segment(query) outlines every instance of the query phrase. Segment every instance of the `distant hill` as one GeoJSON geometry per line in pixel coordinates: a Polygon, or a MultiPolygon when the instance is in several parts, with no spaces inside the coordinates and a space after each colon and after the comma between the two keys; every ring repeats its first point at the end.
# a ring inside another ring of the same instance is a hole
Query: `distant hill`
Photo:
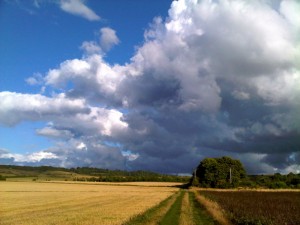
{"type": "Polygon", "coordinates": [[[12,180],[19,181],[24,180],[47,181],[54,180],[77,181],[90,181],[107,182],[150,181],[175,182],[181,182],[185,183],[189,182],[190,176],[179,176],[162,174],[146,171],[132,171],[112,170],[96,168],[85,167],[69,168],[71,169],[57,167],[45,166],[34,167],[28,166],[2,165],[0,165],[0,180],[12,180]]]}

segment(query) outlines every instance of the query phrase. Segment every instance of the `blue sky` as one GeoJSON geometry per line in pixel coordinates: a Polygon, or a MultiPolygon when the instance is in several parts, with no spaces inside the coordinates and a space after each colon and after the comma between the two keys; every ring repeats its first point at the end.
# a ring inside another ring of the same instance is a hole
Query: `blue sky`
{"type": "Polygon", "coordinates": [[[64,60],[81,57],[82,53],[80,47],[83,41],[97,39],[97,33],[101,27],[111,27],[116,30],[121,43],[109,53],[108,62],[113,63],[121,63],[128,62],[135,52],[135,46],[143,44],[143,34],[154,17],[159,16],[166,17],[171,1],[167,0],[159,1],[155,2],[134,0],[130,1],[91,1],[87,2],[94,12],[101,15],[99,20],[94,21],[90,21],[81,16],[78,16],[62,11],[59,6],[59,1],[35,1],[30,0],[20,1],[13,1],[3,1],[0,8],[1,12],[0,23],[1,35],[0,56],[1,90],[8,90],[20,92],[31,92],[32,87],[28,87],[24,80],[35,73],[46,73],[49,69],[58,65],[64,60]],[[38,6],[34,3],[38,2],[38,6]]]}
{"type": "MultiPolygon", "coordinates": [[[[99,20],[91,21],[81,16],[71,14],[60,9],[59,5],[59,1],[35,1],[31,0],[19,1],[8,1],[1,2],[0,13],[0,31],[1,35],[0,50],[0,71],[1,77],[0,90],[25,93],[38,93],[41,87],[30,86],[25,80],[35,74],[45,74],[49,69],[57,66],[64,60],[75,58],[79,58],[82,56],[81,43],[87,40],[97,40],[100,28],[109,26],[117,30],[117,34],[120,40],[120,44],[111,50],[106,57],[107,62],[112,63],[122,63],[129,62],[135,51],[136,46],[141,45],[144,40],[143,35],[154,17],[159,16],[166,17],[171,1],[167,0],[159,1],[155,2],[134,0],[130,1],[91,1],[87,2],[87,6],[91,8],[100,17],[99,20]]],[[[33,152],[39,149],[43,149],[49,147],[52,143],[47,138],[36,136],[33,131],[44,125],[43,122],[28,123],[24,122],[16,126],[10,127],[6,127],[0,126],[1,138],[1,147],[5,148],[17,153],[33,152]]]]}
{"type": "Polygon", "coordinates": [[[168,173],[190,173],[200,160],[206,157],[232,156],[241,160],[249,173],[300,172],[300,41],[299,37],[300,27],[300,3],[295,0],[267,0],[255,1],[237,0],[211,1],[207,0],[117,1],[76,0],[4,0],[0,5],[0,164],[71,166],[88,166],[115,169],[142,169],[168,173]]]}

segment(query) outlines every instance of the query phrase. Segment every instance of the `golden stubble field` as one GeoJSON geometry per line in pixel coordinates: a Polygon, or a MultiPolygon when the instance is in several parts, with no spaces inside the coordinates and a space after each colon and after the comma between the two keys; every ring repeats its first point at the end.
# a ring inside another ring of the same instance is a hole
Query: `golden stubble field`
{"type": "Polygon", "coordinates": [[[0,182],[0,225],[43,224],[95,224],[99,224],[103,225],[108,224],[121,224],[136,215],[144,212],[149,208],[154,206],[180,189],[171,186],[179,185],[175,183],[156,183],[152,182],[126,183],[113,183],[109,184],[105,183],[82,183],[50,182],[46,183],[30,182],[0,182]]]}

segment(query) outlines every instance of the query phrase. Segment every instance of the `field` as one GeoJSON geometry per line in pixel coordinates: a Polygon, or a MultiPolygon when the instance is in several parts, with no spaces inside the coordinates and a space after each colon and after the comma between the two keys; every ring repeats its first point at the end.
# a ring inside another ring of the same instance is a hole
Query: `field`
{"type": "Polygon", "coordinates": [[[7,178],[5,179],[8,181],[33,181],[31,180],[46,181],[52,180],[59,181],[63,181],[67,180],[71,181],[77,178],[82,179],[87,179],[92,177],[92,176],[84,174],[79,174],[66,171],[52,171],[50,170],[40,171],[32,169],[29,166],[29,170],[24,170],[23,167],[18,168],[16,166],[11,168],[7,166],[0,165],[0,175],[7,178]]]}
{"type": "Polygon", "coordinates": [[[146,184],[124,185],[104,185],[93,183],[65,183],[61,182],[53,183],[21,182],[0,182],[0,225],[29,224],[109,224],[121,224],[136,215],[141,213],[154,206],[175,193],[180,189],[171,187],[174,183],[167,186],[162,186],[162,183],[150,183],[146,184]]]}
{"type": "Polygon", "coordinates": [[[268,190],[260,191],[214,191],[202,190],[198,193],[215,202],[225,211],[227,216],[233,224],[248,225],[300,225],[300,191],[272,191],[268,190]]]}
{"type": "Polygon", "coordinates": [[[112,224],[133,225],[212,225],[216,224],[227,225],[233,224],[254,225],[300,225],[300,192],[294,191],[276,191],[214,190],[191,188],[193,189],[180,189],[180,183],[152,182],[125,182],[121,183],[81,182],[67,182],[63,181],[49,182],[17,182],[5,181],[0,183],[0,225],[12,225],[67,224],[79,224],[108,225],[112,224]]]}
{"type": "Polygon", "coordinates": [[[15,182],[8,181],[4,182],[0,182],[0,225],[17,225],[64,224],[83,224],[104,225],[108,224],[139,225],[156,225],[154,224],[171,225],[179,224],[182,225],[212,225],[217,223],[199,203],[196,199],[194,192],[180,188],[182,183],[150,182],[129,182],[119,183],[81,182],[66,182],[62,181],[50,182],[15,182]]]}
{"type": "Polygon", "coordinates": [[[192,225],[211,225],[216,224],[214,220],[200,204],[196,200],[194,193],[180,188],[181,183],[151,182],[129,182],[119,183],[83,182],[66,182],[62,181],[50,182],[17,182],[5,181],[0,183],[0,225],[17,225],[64,224],[91,224],[95,225],[118,224],[131,225],[138,224],[142,225],[149,224],[161,224],[165,225],[169,224],[192,225]]]}

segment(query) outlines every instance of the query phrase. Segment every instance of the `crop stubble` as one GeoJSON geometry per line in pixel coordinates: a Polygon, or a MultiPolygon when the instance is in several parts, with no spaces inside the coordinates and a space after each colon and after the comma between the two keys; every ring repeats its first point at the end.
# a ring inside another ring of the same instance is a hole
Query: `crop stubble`
{"type": "Polygon", "coordinates": [[[300,192],[292,191],[218,191],[208,191],[202,190],[199,194],[216,202],[224,209],[228,216],[234,224],[273,225],[300,225],[300,192]]]}
{"type": "Polygon", "coordinates": [[[151,184],[156,187],[144,186],[137,186],[105,185],[85,184],[49,183],[21,182],[0,182],[0,225],[41,224],[120,224],[134,215],[145,212],[147,209],[152,207],[179,190],[172,187],[159,187],[155,184],[151,184]]]}

